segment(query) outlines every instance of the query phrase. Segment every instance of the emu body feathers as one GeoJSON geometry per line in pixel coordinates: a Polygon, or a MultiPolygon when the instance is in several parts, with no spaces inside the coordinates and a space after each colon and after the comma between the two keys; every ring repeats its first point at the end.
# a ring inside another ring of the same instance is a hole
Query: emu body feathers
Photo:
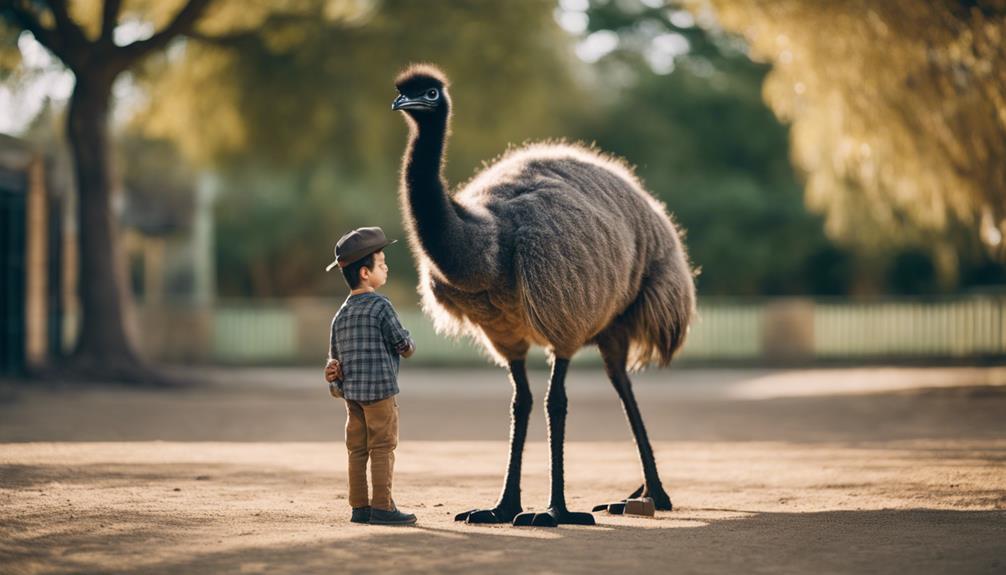
{"type": "Polygon", "coordinates": [[[527,350],[526,342],[544,346],[560,357],[568,357],[605,330],[623,331],[630,340],[629,363],[635,369],[651,362],[666,365],[683,341],[694,304],[692,276],[679,236],[663,205],[646,192],[624,164],[586,148],[565,144],[536,144],[510,152],[457,192],[453,199],[458,206],[476,214],[494,228],[497,245],[481,252],[494,259],[473,263],[489,280],[486,289],[474,292],[452,289],[449,278],[441,277],[427,258],[419,257],[424,308],[443,332],[470,334],[486,343],[500,364],[527,350]]]}

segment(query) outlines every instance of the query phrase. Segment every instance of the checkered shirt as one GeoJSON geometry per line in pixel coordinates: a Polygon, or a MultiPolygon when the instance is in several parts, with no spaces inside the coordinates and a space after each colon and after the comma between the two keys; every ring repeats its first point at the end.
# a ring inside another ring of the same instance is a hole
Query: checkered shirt
{"type": "Polygon", "coordinates": [[[397,382],[400,358],[395,348],[410,340],[410,334],[401,324],[397,314],[388,298],[375,292],[359,294],[351,294],[333,318],[331,326],[330,357],[341,360],[343,373],[343,392],[346,399],[357,401],[369,401],[380,400],[399,393],[397,382]]]}

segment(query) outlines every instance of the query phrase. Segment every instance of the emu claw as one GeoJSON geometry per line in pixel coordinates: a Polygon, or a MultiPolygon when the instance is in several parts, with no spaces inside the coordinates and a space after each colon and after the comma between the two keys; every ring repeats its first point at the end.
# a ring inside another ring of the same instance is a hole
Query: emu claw
{"type": "Polygon", "coordinates": [[[516,516],[513,521],[514,526],[554,527],[565,524],[576,525],[596,525],[594,517],[590,513],[572,512],[565,510],[557,510],[550,508],[548,511],[540,513],[530,512],[522,513],[516,516]]]}
{"type": "Polygon", "coordinates": [[[621,501],[597,505],[593,507],[592,512],[606,511],[610,514],[615,515],[619,515],[623,514],[626,502],[623,500],[621,501]]]}
{"type": "Polygon", "coordinates": [[[474,509],[455,515],[455,521],[463,521],[469,524],[494,524],[507,523],[511,522],[516,515],[523,510],[519,507],[515,510],[506,511],[500,508],[488,509],[474,509]]]}

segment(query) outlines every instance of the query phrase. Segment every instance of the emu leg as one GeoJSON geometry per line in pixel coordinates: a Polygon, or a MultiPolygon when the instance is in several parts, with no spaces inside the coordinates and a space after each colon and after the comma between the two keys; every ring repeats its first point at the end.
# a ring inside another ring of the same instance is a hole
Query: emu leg
{"type": "Polygon", "coordinates": [[[509,523],[522,511],[520,487],[522,455],[527,432],[528,423],[533,401],[530,389],[524,360],[514,360],[509,363],[509,372],[514,391],[512,397],[509,460],[502,493],[494,507],[490,509],[473,509],[456,515],[455,520],[470,523],[509,523]]]}
{"type": "Polygon", "coordinates": [[[594,517],[590,513],[572,512],[567,509],[564,494],[564,479],[563,452],[566,418],[568,401],[565,390],[565,377],[570,359],[556,358],[553,366],[546,403],[546,408],[550,454],[551,495],[547,511],[542,513],[527,512],[517,515],[512,524],[519,526],[541,526],[552,527],[562,524],[595,525],[594,517]]]}
{"type": "MultiPolygon", "coordinates": [[[[672,510],[673,506],[660,480],[652,448],[625,367],[625,346],[602,346],[602,353],[605,358],[606,370],[622,403],[640,455],[644,478],[644,483],[627,498],[646,497],[652,498],[657,510],[672,510]]],[[[593,511],[605,510],[613,514],[623,514],[626,500],[594,506],[593,511]]]]}

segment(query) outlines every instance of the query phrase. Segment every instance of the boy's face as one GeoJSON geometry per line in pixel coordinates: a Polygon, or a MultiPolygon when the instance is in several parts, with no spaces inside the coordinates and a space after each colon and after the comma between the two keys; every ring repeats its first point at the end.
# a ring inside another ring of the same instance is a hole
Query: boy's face
{"type": "Polygon", "coordinates": [[[370,288],[377,289],[381,287],[386,283],[389,269],[385,261],[385,254],[381,252],[374,253],[374,266],[373,270],[366,267],[361,268],[360,273],[362,282],[367,284],[370,288]]]}

